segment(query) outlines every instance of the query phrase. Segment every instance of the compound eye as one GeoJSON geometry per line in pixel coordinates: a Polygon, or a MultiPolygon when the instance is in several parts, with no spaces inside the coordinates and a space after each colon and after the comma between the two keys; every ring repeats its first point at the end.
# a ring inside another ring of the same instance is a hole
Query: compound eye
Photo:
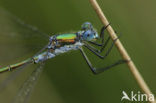
{"type": "Polygon", "coordinates": [[[87,38],[88,37],[91,35],[87,34],[87,38]]]}

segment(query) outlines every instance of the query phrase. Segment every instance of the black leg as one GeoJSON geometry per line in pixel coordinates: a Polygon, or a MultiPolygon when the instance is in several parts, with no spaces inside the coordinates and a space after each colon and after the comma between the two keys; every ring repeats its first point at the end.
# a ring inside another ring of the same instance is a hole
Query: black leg
{"type": "Polygon", "coordinates": [[[104,25],[101,29],[100,34],[100,38],[102,38],[102,44],[104,41],[104,32],[106,29],[110,24],[109,22],[109,24],[104,27],[104,25]]]}
{"type": "Polygon", "coordinates": [[[113,47],[115,42],[117,39],[115,39],[112,44],[111,46],[107,51],[104,56],[100,55],[99,52],[101,53],[104,49],[102,47],[101,50],[99,50],[90,45],[85,43],[84,46],[88,49],[94,54],[102,59],[105,59],[111,51],[113,47]],[[97,51],[98,51],[98,52],[97,53],[97,51]]]}
{"type": "MultiPolygon", "coordinates": [[[[94,42],[88,41],[93,44],[97,44],[99,46],[100,45],[101,46],[100,50],[95,48],[92,46],[92,50],[93,49],[97,52],[101,53],[105,48],[110,40],[110,36],[109,36],[105,43],[102,45],[103,44],[98,44],[94,42]]],[[[90,45],[86,43],[88,42],[83,42],[88,45],[90,45]]]]}
{"type": "Polygon", "coordinates": [[[97,52],[93,50],[93,49],[86,45],[83,46],[85,47],[91,51],[91,52],[97,56],[102,59],[105,59],[108,55],[110,52],[109,50],[104,56],[103,56],[97,52]]]}
{"type": "MultiPolygon", "coordinates": [[[[109,36],[105,43],[98,52],[100,53],[104,50],[108,43],[110,39],[110,36],[109,36]]],[[[113,42],[113,44],[114,44],[114,43],[113,42]]]]}
{"type": "MultiPolygon", "coordinates": [[[[110,40],[110,36],[109,36],[105,43],[104,43],[100,49],[100,50],[95,48],[87,43],[88,42],[83,42],[90,47],[90,48],[95,49],[93,50],[99,53],[103,52],[107,45],[110,40]]],[[[121,37],[121,34],[113,41],[112,46],[113,46],[116,40],[121,37]]]]}
{"type": "Polygon", "coordinates": [[[88,65],[93,73],[96,74],[96,69],[94,68],[93,67],[90,61],[85,53],[81,47],[80,50],[88,65]]]}
{"type": "Polygon", "coordinates": [[[90,50],[90,51],[101,59],[104,59],[105,57],[101,55],[97,52],[96,53],[93,49],[86,45],[83,46],[85,47],[90,50]]]}
{"type": "Polygon", "coordinates": [[[108,66],[103,68],[97,68],[93,67],[90,61],[85,53],[81,47],[80,50],[83,56],[91,70],[94,74],[98,74],[104,72],[104,71],[109,69],[113,67],[126,62],[125,60],[120,60],[111,65],[108,66]]]}
{"type": "MultiPolygon", "coordinates": [[[[100,53],[103,52],[106,47],[109,41],[110,41],[110,35],[106,41],[103,45],[102,44],[97,44],[99,46],[100,45],[101,47],[100,51],[99,49],[94,48],[93,46],[92,47],[95,51],[100,53]]],[[[95,42],[92,42],[93,43],[95,44],[95,42]]],[[[91,42],[91,41],[90,41],[91,42]]],[[[86,43],[87,44],[87,43],[86,43]]],[[[88,45],[89,45],[89,44],[88,45]]]]}
{"type": "Polygon", "coordinates": [[[97,46],[101,46],[99,47],[103,46],[103,44],[90,41],[87,41],[90,43],[97,46]]]}
{"type": "Polygon", "coordinates": [[[96,74],[101,73],[107,70],[116,66],[120,64],[126,63],[128,61],[124,60],[118,60],[118,61],[106,67],[102,68],[100,68],[96,69],[96,74]]]}
{"type": "Polygon", "coordinates": [[[101,43],[98,43],[90,41],[88,42],[97,46],[103,46],[105,44],[104,39],[104,32],[106,29],[110,24],[109,24],[106,26],[101,28],[100,37],[102,39],[101,43]]]}

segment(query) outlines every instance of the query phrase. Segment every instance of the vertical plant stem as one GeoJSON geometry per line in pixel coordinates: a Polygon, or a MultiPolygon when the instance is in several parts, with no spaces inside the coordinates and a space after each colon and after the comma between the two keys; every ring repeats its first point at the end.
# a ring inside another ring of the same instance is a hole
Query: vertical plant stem
{"type": "MultiPolygon", "coordinates": [[[[115,44],[116,46],[124,60],[127,60],[128,61],[127,64],[129,68],[137,82],[140,87],[144,93],[146,93],[148,96],[149,97],[152,93],[149,88],[145,82],[143,78],[137,69],[134,63],[133,62],[125,49],[119,39],[115,42],[115,44]]],[[[96,0],[89,0],[92,6],[96,12],[96,13],[101,21],[105,26],[109,24],[108,20],[107,19],[101,9],[96,0]]],[[[117,36],[115,32],[111,26],[108,26],[107,30],[110,35],[113,41],[114,40],[118,37],[117,36]]],[[[150,101],[150,103],[156,103],[155,101],[150,101]]]]}

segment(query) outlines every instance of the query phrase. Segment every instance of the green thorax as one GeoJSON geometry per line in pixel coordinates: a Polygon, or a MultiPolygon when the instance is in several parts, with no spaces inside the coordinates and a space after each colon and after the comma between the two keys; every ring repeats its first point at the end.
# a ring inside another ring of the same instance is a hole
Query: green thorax
{"type": "Polygon", "coordinates": [[[65,40],[72,40],[76,39],[77,35],[74,33],[70,33],[72,34],[61,34],[56,37],[56,39],[57,39],[60,40],[58,39],[65,40]]]}

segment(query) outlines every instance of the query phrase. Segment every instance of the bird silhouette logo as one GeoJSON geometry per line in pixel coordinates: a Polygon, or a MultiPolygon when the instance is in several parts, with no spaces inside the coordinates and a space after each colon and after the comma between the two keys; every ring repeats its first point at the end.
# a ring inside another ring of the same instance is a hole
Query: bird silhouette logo
{"type": "Polygon", "coordinates": [[[130,101],[130,99],[126,92],[124,90],[122,93],[123,95],[121,99],[121,101],[124,99],[126,99],[130,101]]]}

